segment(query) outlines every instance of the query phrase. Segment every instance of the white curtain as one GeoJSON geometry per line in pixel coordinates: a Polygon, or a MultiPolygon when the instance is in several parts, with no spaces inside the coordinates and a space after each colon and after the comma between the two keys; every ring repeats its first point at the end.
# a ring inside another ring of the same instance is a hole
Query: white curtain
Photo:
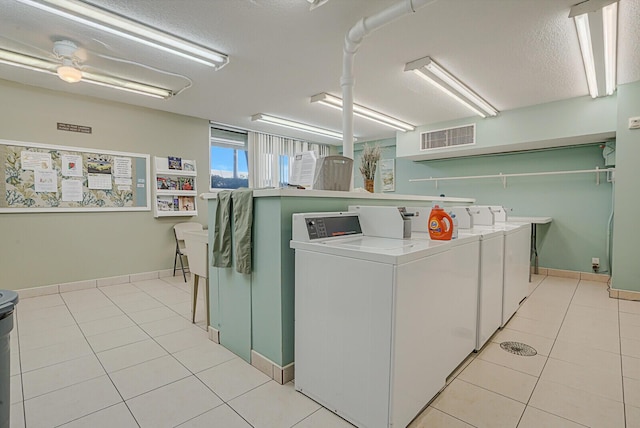
{"type": "Polygon", "coordinates": [[[314,151],[318,157],[329,155],[330,151],[329,146],[321,144],[313,143],[260,133],[254,132],[249,132],[248,139],[248,148],[250,187],[256,188],[273,187],[280,187],[288,183],[289,167],[292,159],[295,154],[303,151],[314,151]]]}

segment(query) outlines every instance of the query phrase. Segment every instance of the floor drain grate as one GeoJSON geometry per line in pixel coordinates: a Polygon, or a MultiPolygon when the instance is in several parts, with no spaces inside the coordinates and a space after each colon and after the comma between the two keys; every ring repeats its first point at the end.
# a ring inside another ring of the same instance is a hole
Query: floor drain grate
{"type": "Polygon", "coordinates": [[[524,343],[507,341],[500,343],[500,347],[504,350],[513,354],[521,356],[534,356],[538,353],[534,348],[524,343]]]}

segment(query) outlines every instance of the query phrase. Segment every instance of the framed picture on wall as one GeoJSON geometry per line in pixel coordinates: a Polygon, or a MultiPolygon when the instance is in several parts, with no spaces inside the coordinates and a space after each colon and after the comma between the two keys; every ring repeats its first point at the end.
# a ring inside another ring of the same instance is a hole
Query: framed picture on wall
{"type": "Polygon", "coordinates": [[[380,162],[380,170],[382,182],[382,192],[388,192],[395,191],[395,159],[381,159],[380,162]]]}

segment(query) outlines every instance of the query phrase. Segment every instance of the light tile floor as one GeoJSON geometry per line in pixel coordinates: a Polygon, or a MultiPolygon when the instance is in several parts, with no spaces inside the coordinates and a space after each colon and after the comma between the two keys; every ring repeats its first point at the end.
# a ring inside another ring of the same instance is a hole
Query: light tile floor
{"type": "MultiPolygon", "coordinates": [[[[281,386],[227,350],[209,340],[205,328],[204,301],[199,298],[197,324],[190,324],[190,283],[184,283],[181,277],[172,277],[23,299],[16,310],[16,326],[11,335],[11,427],[170,427],[349,428],[349,424],[294,390],[293,383],[281,386]]],[[[448,378],[448,385],[412,424],[411,428],[442,427],[640,427],[640,302],[609,300],[605,284],[564,278],[534,276],[528,299],[505,328],[497,333],[479,354],[473,354],[448,378]],[[498,343],[509,340],[527,343],[539,351],[535,357],[519,357],[502,350],[498,343]]]]}

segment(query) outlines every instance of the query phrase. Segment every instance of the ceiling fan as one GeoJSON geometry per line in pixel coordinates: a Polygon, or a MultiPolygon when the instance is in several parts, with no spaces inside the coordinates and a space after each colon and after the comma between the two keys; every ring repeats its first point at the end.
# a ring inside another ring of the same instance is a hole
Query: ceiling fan
{"type": "Polygon", "coordinates": [[[94,72],[84,66],[80,49],[74,42],[67,40],[59,40],[54,42],[53,51],[53,61],[39,58],[0,48],[0,63],[58,76],[62,80],[69,83],[76,83],[81,82],[163,99],[167,99],[178,94],[191,86],[192,82],[188,77],[161,70],[135,62],[103,55],[98,55],[107,59],[137,65],[157,72],[176,76],[187,80],[187,85],[177,91],[143,83],[102,73],[94,72]]]}
{"type": "Polygon", "coordinates": [[[53,53],[62,62],[56,71],[58,76],[63,80],[69,83],[74,83],[79,82],[82,78],[82,71],[78,68],[80,61],[76,54],[78,48],[73,42],[66,40],[62,40],[54,42],[53,53]]]}

